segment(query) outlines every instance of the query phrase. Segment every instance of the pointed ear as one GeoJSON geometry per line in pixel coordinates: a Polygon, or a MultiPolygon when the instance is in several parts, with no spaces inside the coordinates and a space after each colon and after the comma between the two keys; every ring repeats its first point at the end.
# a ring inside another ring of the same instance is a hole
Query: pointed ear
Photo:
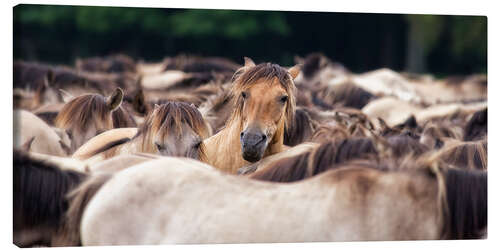
{"type": "Polygon", "coordinates": [[[290,73],[290,74],[293,80],[294,79],[297,77],[301,70],[302,65],[300,64],[298,64],[294,66],[287,71],[290,73]]]}
{"type": "Polygon", "coordinates": [[[251,59],[247,57],[244,57],[244,67],[254,67],[255,65],[254,61],[251,59]]]}
{"type": "Polygon", "coordinates": [[[403,124],[404,127],[413,128],[417,128],[418,126],[418,124],[414,115],[412,114],[403,124]]]}
{"type": "Polygon", "coordinates": [[[112,110],[112,111],[116,109],[121,105],[123,97],[123,90],[120,88],[116,88],[114,92],[108,97],[107,98],[107,104],[110,110],[112,110]]]}
{"type": "Polygon", "coordinates": [[[160,105],[159,105],[155,103],[154,105],[154,109],[156,109],[160,108],[160,105]]]}
{"type": "Polygon", "coordinates": [[[59,89],[60,94],[65,104],[66,103],[70,101],[70,100],[74,98],[75,97],[68,92],[62,89],[59,89]]]}
{"type": "Polygon", "coordinates": [[[143,114],[147,113],[147,108],[145,104],[145,99],[144,94],[142,89],[139,89],[136,93],[133,100],[132,105],[135,111],[136,111],[141,114],[143,114]]]}
{"type": "Polygon", "coordinates": [[[31,146],[32,144],[35,138],[36,137],[32,137],[32,138],[25,142],[21,147],[21,149],[28,152],[29,150],[30,152],[31,146]]]}

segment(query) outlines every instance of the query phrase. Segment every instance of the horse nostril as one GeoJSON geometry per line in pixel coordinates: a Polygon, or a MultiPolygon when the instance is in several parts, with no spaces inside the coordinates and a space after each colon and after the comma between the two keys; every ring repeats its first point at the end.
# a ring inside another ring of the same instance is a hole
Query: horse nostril
{"type": "Polygon", "coordinates": [[[267,137],[264,133],[262,136],[262,141],[264,141],[268,138],[267,137]]]}

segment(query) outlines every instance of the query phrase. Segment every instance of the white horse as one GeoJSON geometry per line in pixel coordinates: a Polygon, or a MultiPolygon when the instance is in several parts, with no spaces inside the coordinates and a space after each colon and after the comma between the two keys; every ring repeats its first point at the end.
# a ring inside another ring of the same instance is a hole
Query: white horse
{"type": "MultiPolygon", "coordinates": [[[[443,237],[443,229],[447,228],[444,200],[448,191],[454,195],[458,195],[443,185],[446,174],[436,171],[429,175],[431,168],[390,172],[358,167],[347,167],[326,172],[303,181],[287,184],[258,181],[222,173],[205,164],[191,159],[166,157],[132,166],[98,182],[102,185],[86,207],[81,220],[80,233],[82,245],[124,245],[190,243],[259,243],[292,242],[356,241],[377,240],[435,240],[443,237]]],[[[483,209],[477,209],[476,213],[484,213],[483,209]]],[[[466,205],[453,208],[463,209],[466,205]]],[[[80,188],[77,192],[86,193],[80,188]]]]}

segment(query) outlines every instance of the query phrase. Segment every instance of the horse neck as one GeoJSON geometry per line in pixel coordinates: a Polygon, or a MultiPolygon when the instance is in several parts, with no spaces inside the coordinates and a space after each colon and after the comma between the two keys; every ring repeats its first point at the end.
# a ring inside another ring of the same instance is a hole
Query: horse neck
{"type": "Polygon", "coordinates": [[[239,134],[241,130],[240,121],[234,120],[226,124],[226,126],[215,135],[206,140],[206,155],[207,157],[206,162],[218,169],[225,172],[235,173],[238,168],[245,165],[246,161],[241,156],[242,153],[239,138],[239,134]]]}

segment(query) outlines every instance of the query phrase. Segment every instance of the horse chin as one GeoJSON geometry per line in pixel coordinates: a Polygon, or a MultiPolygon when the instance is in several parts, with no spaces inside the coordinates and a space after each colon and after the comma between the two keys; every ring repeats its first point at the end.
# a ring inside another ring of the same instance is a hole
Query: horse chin
{"type": "Polygon", "coordinates": [[[262,157],[261,154],[253,154],[243,153],[242,155],[244,160],[245,160],[252,163],[259,161],[262,157]]]}

